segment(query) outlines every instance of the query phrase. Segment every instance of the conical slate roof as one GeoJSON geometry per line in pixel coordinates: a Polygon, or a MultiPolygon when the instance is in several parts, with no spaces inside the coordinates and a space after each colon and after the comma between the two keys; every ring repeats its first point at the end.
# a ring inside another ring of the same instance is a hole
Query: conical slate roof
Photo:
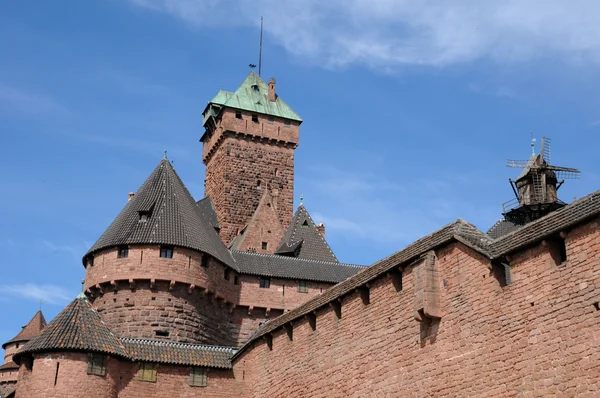
{"type": "Polygon", "coordinates": [[[84,295],[82,293],[49,323],[40,334],[30,340],[15,356],[15,362],[20,363],[20,357],[25,354],[38,352],[69,351],[79,351],[103,353],[127,358],[128,355],[125,348],[117,337],[109,329],[104,323],[97,312],[92,306],[84,295]]]}
{"type": "Polygon", "coordinates": [[[292,256],[306,259],[333,262],[338,262],[338,260],[325,240],[318,230],[314,222],[304,206],[300,204],[285,233],[275,253],[285,255],[292,255],[292,256]]]}
{"type": "Polygon", "coordinates": [[[27,325],[23,326],[21,331],[13,338],[8,341],[2,345],[3,350],[8,345],[12,343],[23,342],[28,341],[40,333],[40,332],[47,324],[47,323],[40,309],[28,323],[27,325]]]}
{"type": "Polygon", "coordinates": [[[207,253],[231,266],[234,262],[230,253],[223,244],[218,234],[202,212],[168,160],[164,158],[130,201],[84,257],[84,263],[87,256],[101,249],[122,245],[141,244],[160,244],[193,249],[207,253]]]}

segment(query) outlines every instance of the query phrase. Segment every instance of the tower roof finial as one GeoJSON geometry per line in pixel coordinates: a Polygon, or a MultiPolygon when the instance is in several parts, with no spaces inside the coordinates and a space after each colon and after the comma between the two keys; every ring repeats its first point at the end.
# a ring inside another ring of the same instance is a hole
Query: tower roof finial
{"type": "Polygon", "coordinates": [[[85,285],[85,279],[82,279],[81,282],[81,291],[77,298],[86,298],[85,293],[84,295],[85,285]]]}
{"type": "Polygon", "coordinates": [[[533,132],[530,132],[531,136],[531,143],[532,155],[535,156],[535,144],[536,140],[533,136],[533,132]]]}
{"type": "Polygon", "coordinates": [[[165,148],[164,153],[163,159],[166,160],[167,160],[167,151],[165,148]]]}
{"type": "Polygon", "coordinates": [[[304,194],[301,194],[300,199],[300,204],[303,204],[304,196],[304,194]]]}

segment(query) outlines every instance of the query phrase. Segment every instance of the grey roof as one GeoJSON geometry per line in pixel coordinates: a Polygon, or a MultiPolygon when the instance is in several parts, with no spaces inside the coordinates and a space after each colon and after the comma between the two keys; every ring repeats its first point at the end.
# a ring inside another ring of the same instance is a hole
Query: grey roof
{"type": "Polygon", "coordinates": [[[241,273],[246,274],[292,279],[338,283],[354,275],[365,267],[362,266],[323,261],[298,258],[276,255],[264,254],[236,251],[232,251],[233,256],[241,273]]]}
{"type": "Polygon", "coordinates": [[[338,262],[338,260],[325,240],[318,231],[316,226],[303,204],[300,204],[289,225],[275,253],[278,254],[291,255],[298,258],[334,262],[338,262]]]}
{"type": "Polygon", "coordinates": [[[212,346],[196,344],[169,342],[139,339],[125,338],[120,339],[127,349],[131,360],[137,361],[141,361],[170,364],[230,369],[232,368],[230,359],[236,351],[234,348],[228,347],[212,346]]]}
{"type": "Polygon", "coordinates": [[[211,199],[208,196],[201,200],[196,203],[197,209],[200,213],[209,223],[212,227],[216,229],[220,229],[220,225],[211,199]]]}
{"type": "Polygon", "coordinates": [[[226,264],[233,265],[233,259],[210,222],[203,218],[203,212],[198,210],[196,203],[168,160],[163,159],[130,201],[84,257],[83,263],[88,255],[105,248],[122,245],[139,244],[159,244],[170,245],[198,250],[209,254],[226,264]],[[144,223],[140,219],[140,212],[148,213],[148,219],[144,223]]]}
{"type": "Polygon", "coordinates": [[[523,226],[504,219],[502,219],[495,223],[486,233],[491,239],[496,239],[507,234],[517,230],[523,226]]]}
{"type": "Polygon", "coordinates": [[[23,346],[22,350],[15,354],[14,361],[19,364],[21,355],[39,352],[74,351],[97,352],[128,358],[128,356],[124,347],[116,335],[114,335],[104,323],[97,312],[88,301],[86,297],[82,294],[75,299],[44,328],[41,333],[31,339],[23,346]]]}

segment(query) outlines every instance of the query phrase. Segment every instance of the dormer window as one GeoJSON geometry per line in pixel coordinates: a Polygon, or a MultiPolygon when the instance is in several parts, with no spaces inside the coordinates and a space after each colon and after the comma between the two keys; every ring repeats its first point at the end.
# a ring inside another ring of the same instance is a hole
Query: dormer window
{"type": "Polygon", "coordinates": [[[252,114],[252,122],[257,123],[259,123],[258,115],[256,114],[252,114]]]}
{"type": "Polygon", "coordinates": [[[259,91],[259,86],[256,84],[254,84],[251,86],[254,91],[259,91]]]}
{"type": "Polygon", "coordinates": [[[235,114],[236,119],[242,119],[242,112],[240,111],[236,111],[235,114]]]}
{"type": "Polygon", "coordinates": [[[139,211],[139,222],[142,223],[146,223],[148,220],[150,213],[149,211],[139,211]]]}

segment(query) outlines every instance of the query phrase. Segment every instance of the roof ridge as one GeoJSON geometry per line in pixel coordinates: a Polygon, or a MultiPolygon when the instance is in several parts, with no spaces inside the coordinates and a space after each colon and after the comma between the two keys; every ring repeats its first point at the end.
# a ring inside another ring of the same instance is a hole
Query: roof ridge
{"type": "Polygon", "coordinates": [[[212,350],[227,351],[236,351],[238,348],[224,346],[210,345],[197,343],[177,342],[156,340],[139,338],[128,338],[119,338],[124,342],[135,342],[143,344],[156,345],[170,346],[175,347],[187,347],[208,349],[212,350]]]}
{"type": "Polygon", "coordinates": [[[244,255],[257,256],[273,258],[279,258],[292,261],[305,262],[309,262],[322,264],[326,264],[346,266],[351,267],[363,268],[366,267],[362,265],[346,263],[322,260],[309,259],[296,257],[284,256],[276,254],[259,253],[253,252],[249,252],[237,250],[230,250],[236,253],[240,253],[244,255]]]}

